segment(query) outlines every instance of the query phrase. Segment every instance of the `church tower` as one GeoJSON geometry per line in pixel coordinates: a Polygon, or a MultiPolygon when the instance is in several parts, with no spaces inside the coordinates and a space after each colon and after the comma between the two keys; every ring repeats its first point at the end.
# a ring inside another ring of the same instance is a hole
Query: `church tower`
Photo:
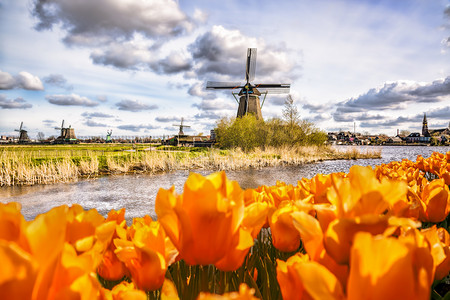
{"type": "Polygon", "coordinates": [[[426,137],[430,137],[430,132],[429,134],[428,128],[426,114],[424,114],[423,122],[422,131],[422,136],[426,137]]]}

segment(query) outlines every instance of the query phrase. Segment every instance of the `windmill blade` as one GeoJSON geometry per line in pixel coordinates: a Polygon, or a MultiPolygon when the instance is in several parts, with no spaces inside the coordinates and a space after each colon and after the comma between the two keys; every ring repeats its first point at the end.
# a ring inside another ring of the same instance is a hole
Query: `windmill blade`
{"type": "Polygon", "coordinates": [[[19,131],[22,130],[23,123],[22,121],[19,129],[19,131]]]}
{"type": "Polygon", "coordinates": [[[64,128],[64,120],[62,120],[62,123],[61,128],[64,128]]]}
{"type": "Polygon", "coordinates": [[[206,87],[206,89],[236,89],[243,88],[243,85],[239,82],[222,82],[208,81],[206,87]]]}
{"type": "Polygon", "coordinates": [[[262,93],[279,94],[289,93],[290,91],[290,84],[259,84],[255,85],[255,88],[262,93]]]}
{"type": "Polygon", "coordinates": [[[257,49],[255,48],[248,48],[247,54],[246,69],[246,77],[245,77],[247,84],[249,81],[253,81],[255,76],[256,62],[256,57],[257,49]]]}

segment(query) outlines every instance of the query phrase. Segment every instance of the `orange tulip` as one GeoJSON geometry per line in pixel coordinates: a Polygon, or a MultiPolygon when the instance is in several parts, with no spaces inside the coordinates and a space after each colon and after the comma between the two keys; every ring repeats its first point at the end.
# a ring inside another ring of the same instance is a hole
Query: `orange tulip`
{"type": "Polygon", "coordinates": [[[27,225],[27,223],[21,213],[21,204],[14,202],[5,204],[0,202],[0,240],[4,240],[8,241],[15,242],[20,245],[24,249],[29,249],[28,243],[24,232],[27,225]]]}
{"type": "Polygon", "coordinates": [[[448,186],[445,183],[443,179],[435,179],[424,187],[421,195],[422,207],[423,208],[420,215],[421,220],[435,223],[442,222],[447,216],[449,212],[450,202],[450,194],[448,186]]]}
{"type": "Polygon", "coordinates": [[[297,250],[300,245],[300,235],[298,231],[294,226],[291,214],[299,209],[290,201],[284,201],[279,205],[278,209],[274,210],[269,217],[269,221],[272,237],[272,242],[274,247],[281,251],[287,252],[291,252],[297,250]]]}
{"type": "Polygon", "coordinates": [[[332,173],[333,187],[327,193],[328,200],[337,208],[337,218],[362,216],[367,214],[372,215],[384,214],[387,210],[391,209],[393,205],[399,201],[406,201],[407,186],[405,182],[399,181],[395,181],[384,178],[380,181],[376,178],[375,173],[371,167],[352,166],[347,178],[341,178],[332,173]]]}
{"type": "Polygon", "coordinates": [[[350,273],[348,283],[347,292],[348,300],[359,299],[365,299],[369,294],[371,299],[429,299],[430,295],[430,289],[433,278],[433,259],[429,251],[428,245],[423,237],[417,231],[411,231],[406,236],[402,236],[397,239],[392,237],[372,236],[370,233],[362,232],[356,234],[351,252],[350,273]]]}
{"type": "Polygon", "coordinates": [[[112,290],[108,290],[103,288],[101,291],[101,295],[100,299],[103,300],[147,300],[147,295],[143,291],[136,289],[135,284],[123,281],[119,285],[114,286],[112,290]]]}
{"type": "Polygon", "coordinates": [[[119,260],[115,252],[117,249],[113,239],[121,238],[126,240],[126,224],[124,216],[125,212],[124,208],[118,211],[110,210],[104,224],[98,228],[98,235],[102,236],[102,241],[104,245],[104,248],[102,252],[101,261],[96,272],[104,279],[113,281],[121,279],[129,273],[123,261],[119,260]]]}
{"type": "Polygon", "coordinates": [[[220,268],[224,270],[233,269],[239,262],[234,259],[243,259],[242,254],[247,253],[253,243],[253,239],[248,228],[243,228],[244,210],[243,193],[237,182],[228,180],[224,172],[218,172],[205,177],[192,172],[185,183],[183,195],[177,195],[173,188],[169,190],[160,189],[156,198],[155,209],[159,220],[173,243],[180,253],[180,258],[185,260],[190,265],[202,265],[215,264],[221,261],[220,268]],[[223,261],[233,261],[228,267],[223,261]]]}
{"type": "Polygon", "coordinates": [[[280,286],[282,296],[284,300],[317,299],[344,299],[343,289],[340,283],[334,275],[327,269],[319,263],[310,261],[306,255],[296,254],[288,259],[286,262],[277,259],[277,279],[280,286]]]}
{"type": "Polygon", "coordinates": [[[102,216],[94,209],[86,211],[78,204],[74,204],[69,208],[67,215],[66,241],[73,245],[74,245],[80,240],[89,236],[95,236],[95,229],[102,224],[105,220],[103,216],[102,216]]]}
{"type": "Polygon", "coordinates": [[[254,289],[250,289],[246,284],[241,284],[239,287],[239,292],[233,292],[222,294],[224,295],[219,295],[201,292],[197,298],[197,300],[255,300],[259,299],[255,297],[254,294],[255,293],[254,289]]]}
{"type": "Polygon", "coordinates": [[[421,232],[429,242],[431,247],[431,254],[432,254],[435,267],[435,280],[441,280],[449,274],[450,270],[450,236],[448,232],[443,228],[437,228],[435,224],[433,227],[422,230],[421,232]]]}
{"type": "Polygon", "coordinates": [[[165,235],[163,230],[158,222],[153,222],[148,226],[137,226],[134,230],[134,235],[131,241],[120,239],[115,239],[114,243],[116,247],[115,253],[120,261],[122,261],[130,272],[133,281],[137,287],[146,291],[152,291],[158,289],[162,286],[167,268],[165,253],[165,235]]]}
{"type": "Polygon", "coordinates": [[[32,294],[37,274],[38,266],[30,254],[18,246],[15,242],[11,242],[3,240],[0,240],[0,260],[1,264],[0,281],[0,293],[3,299],[31,299],[32,294]]]}
{"type": "Polygon", "coordinates": [[[179,300],[179,299],[176,287],[175,286],[171,280],[166,279],[163,284],[161,291],[161,300],[179,300]]]}

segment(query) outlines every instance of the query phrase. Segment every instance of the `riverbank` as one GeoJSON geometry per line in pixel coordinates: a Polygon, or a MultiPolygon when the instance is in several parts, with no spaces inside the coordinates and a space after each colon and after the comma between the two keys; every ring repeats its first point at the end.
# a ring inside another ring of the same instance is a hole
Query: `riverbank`
{"type": "Polygon", "coordinates": [[[245,153],[238,149],[228,150],[197,148],[156,148],[149,145],[93,145],[63,145],[61,146],[41,147],[25,146],[2,147],[0,154],[0,163],[2,167],[0,174],[0,186],[48,184],[74,181],[81,177],[92,177],[111,174],[144,173],[151,174],[168,172],[176,170],[240,170],[244,169],[283,166],[293,166],[308,163],[327,160],[350,159],[381,158],[381,150],[361,150],[356,147],[350,147],[345,149],[327,146],[311,146],[288,148],[267,148],[263,150],[259,149],[245,153]]]}

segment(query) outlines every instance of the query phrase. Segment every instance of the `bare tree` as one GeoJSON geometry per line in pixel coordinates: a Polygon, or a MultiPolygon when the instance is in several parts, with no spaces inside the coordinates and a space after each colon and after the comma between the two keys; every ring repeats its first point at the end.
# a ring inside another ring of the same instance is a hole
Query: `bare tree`
{"type": "Polygon", "coordinates": [[[286,121],[290,129],[293,129],[294,126],[298,124],[300,120],[300,116],[297,107],[294,103],[294,100],[291,94],[289,94],[286,99],[284,103],[284,107],[282,112],[284,120],[286,121]]]}
{"type": "Polygon", "coordinates": [[[45,138],[45,134],[42,132],[38,132],[37,137],[37,138],[39,141],[43,141],[45,138]]]}

